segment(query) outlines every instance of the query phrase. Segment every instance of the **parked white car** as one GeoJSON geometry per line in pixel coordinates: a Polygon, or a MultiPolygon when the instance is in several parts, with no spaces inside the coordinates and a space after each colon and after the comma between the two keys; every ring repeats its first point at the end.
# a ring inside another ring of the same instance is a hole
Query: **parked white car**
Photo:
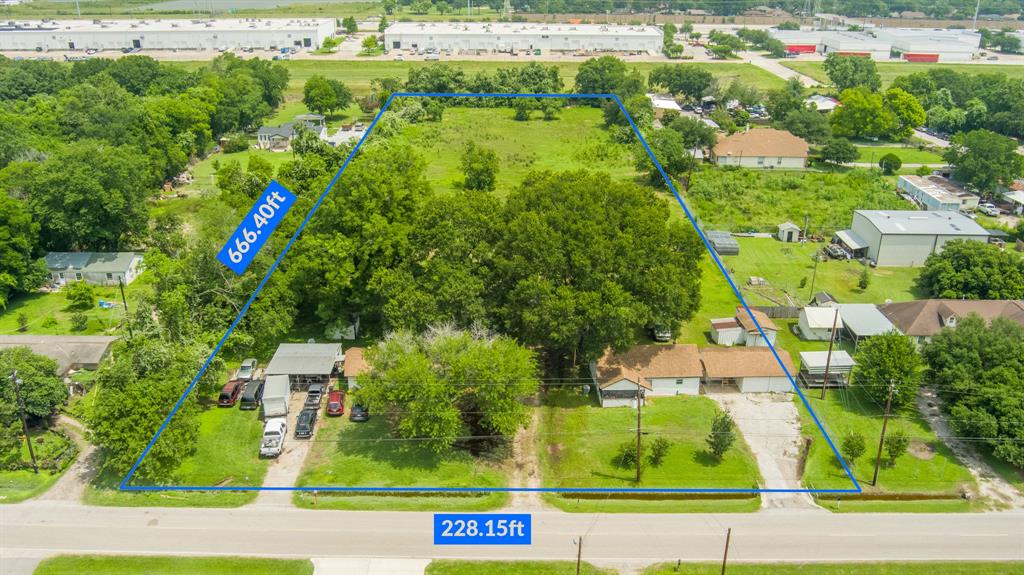
{"type": "Polygon", "coordinates": [[[977,210],[984,214],[992,217],[1000,215],[1000,210],[994,205],[990,203],[983,203],[978,206],[977,210]]]}
{"type": "Polygon", "coordinates": [[[266,421],[260,447],[260,457],[278,457],[283,449],[283,443],[287,433],[287,422],[285,418],[273,418],[266,421]]]}

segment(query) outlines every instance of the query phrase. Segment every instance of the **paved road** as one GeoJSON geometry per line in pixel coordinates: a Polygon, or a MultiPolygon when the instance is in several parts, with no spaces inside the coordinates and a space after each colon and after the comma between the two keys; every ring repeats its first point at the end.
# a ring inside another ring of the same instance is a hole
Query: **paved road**
{"type": "Polygon", "coordinates": [[[285,508],[245,507],[236,509],[154,508],[99,508],[61,502],[32,501],[0,508],[0,556],[11,562],[58,553],[116,553],[198,555],[224,554],[287,557],[330,557],[574,559],[574,538],[585,533],[583,558],[602,564],[640,565],[662,560],[716,560],[720,555],[727,527],[734,529],[730,557],[738,561],[802,561],[905,560],[1024,560],[1024,513],[958,514],[825,514],[811,511],[783,510],[750,514],[610,514],[606,515],[570,514],[553,511],[534,512],[533,544],[528,547],[434,547],[432,540],[432,513],[324,511],[285,508]]]}

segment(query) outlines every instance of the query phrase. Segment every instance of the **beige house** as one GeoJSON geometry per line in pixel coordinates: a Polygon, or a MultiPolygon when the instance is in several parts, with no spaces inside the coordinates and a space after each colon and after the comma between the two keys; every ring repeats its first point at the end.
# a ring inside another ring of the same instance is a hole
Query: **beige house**
{"type": "Polygon", "coordinates": [[[805,168],[808,156],[809,146],[806,141],[786,131],[769,128],[751,129],[728,136],[721,137],[712,150],[711,161],[720,166],[737,166],[758,169],[800,169],[805,168]]]}
{"type": "Polygon", "coordinates": [[[609,350],[598,360],[590,365],[592,377],[597,385],[602,406],[635,406],[638,393],[642,401],[646,396],[699,395],[703,371],[698,346],[691,344],[676,344],[672,345],[637,345],[622,353],[616,354],[609,350]]]}
{"type": "Polygon", "coordinates": [[[795,376],[796,371],[789,354],[785,350],[777,349],[778,360],[768,347],[716,348],[710,347],[702,349],[701,356],[705,371],[704,382],[710,388],[736,386],[741,393],[789,392],[794,389],[787,373],[795,376]]]}

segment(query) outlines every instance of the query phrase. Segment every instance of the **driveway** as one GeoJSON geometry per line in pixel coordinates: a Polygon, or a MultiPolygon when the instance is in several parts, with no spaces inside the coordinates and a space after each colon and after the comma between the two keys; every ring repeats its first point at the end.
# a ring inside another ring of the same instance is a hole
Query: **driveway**
{"type": "MultiPolygon", "coordinates": [[[[799,473],[799,456],[802,439],[800,417],[790,393],[741,393],[736,391],[707,393],[708,397],[712,399],[734,419],[740,432],[756,458],[766,489],[802,489],[799,473]]],[[[762,509],[819,509],[808,493],[762,493],[762,509]]]]}
{"type": "Polygon", "coordinates": [[[99,457],[95,446],[84,439],[86,429],[80,422],[66,415],[59,415],[58,424],[68,433],[79,448],[79,455],[67,470],[50,489],[37,498],[41,500],[52,501],[80,502],[86,486],[95,476],[98,471],[99,457]]]}
{"type": "MultiPolygon", "coordinates": [[[[293,434],[298,416],[302,409],[306,396],[306,392],[294,392],[289,400],[288,430],[282,453],[274,460],[270,462],[263,484],[264,487],[290,487],[296,484],[305,459],[316,436],[316,428],[314,430],[314,436],[309,439],[296,439],[293,434]]],[[[292,491],[261,491],[252,506],[292,506],[292,491]]],[[[321,422],[318,416],[316,427],[319,428],[321,422]]]]}
{"type": "Polygon", "coordinates": [[[768,72],[785,80],[792,78],[798,78],[801,83],[806,87],[813,87],[822,86],[819,82],[808,76],[799,73],[785,66],[778,60],[767,58],[756,52],[739,52],[738,56],[752,64],[768,72]]]}

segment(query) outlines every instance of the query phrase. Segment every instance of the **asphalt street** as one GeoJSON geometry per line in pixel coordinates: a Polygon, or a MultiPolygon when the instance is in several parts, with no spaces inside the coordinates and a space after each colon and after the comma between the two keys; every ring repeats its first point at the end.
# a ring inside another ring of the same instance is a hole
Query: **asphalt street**
{"type": "Polygon", "coordinates": [[[748,514],[571,514],[554,511],[533,512],[533,540],[531,546],[434,546],[431,513],[322,511],[282,507],[253,507],[233,509],[89,507],[69,502],[34,501],[0,508],[0,557],[12,563],[59,553],[102,553],[292,557],[492,558],[503,559],[575,559],[575,539],[584,534],[583,558],[600,564],[637,566],[663,560],[717,560],[721,556],[726,529],[733,528],[730,559],[739,561],[988,560],[1024,560],[1024,512],[977,514],[833,514],[818,511],[786,510],[748,514]]]}

